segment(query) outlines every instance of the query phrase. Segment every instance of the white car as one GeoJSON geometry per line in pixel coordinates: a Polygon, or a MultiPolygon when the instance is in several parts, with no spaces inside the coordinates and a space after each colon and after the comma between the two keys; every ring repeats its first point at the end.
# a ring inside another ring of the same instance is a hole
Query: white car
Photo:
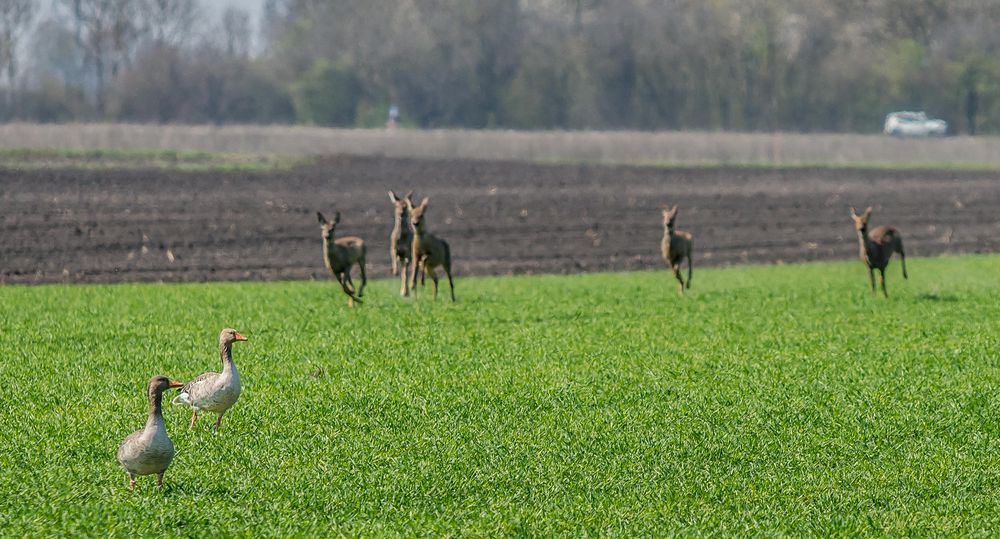
{"type": "Polygon", "coordinates": [[[924,112],[913,112],[903,111],[890,113],[886,117],[883,130],[885,134],[901,137],[909,136],[913,137],[936,136],[944,136],[947,132],[947,122],[939,119],[929,119],[924,112]]]}

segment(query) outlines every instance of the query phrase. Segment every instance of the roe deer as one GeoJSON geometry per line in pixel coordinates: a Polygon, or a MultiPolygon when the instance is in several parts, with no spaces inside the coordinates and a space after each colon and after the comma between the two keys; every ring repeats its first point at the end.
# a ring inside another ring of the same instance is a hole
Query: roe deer
{"type": "Polygon", "coordinates": [[[394,206],[394,226],[390,238],[390,254],[392,262],[392,271],[393,275],[401,274],[401,283],[400,296],[409,296],[408,277],[408,269],[410,264],[413,233],[410,226],[409,217],[409,208],[412,204],[412,191],[408,192],[404,197],[400,198],[393,191],[389,190],[388,194],[394,206]]]}
{"type": "Polygon", "coordinates": [[[336,225],[340,222],[340,212],[337,211],[332,222],[325,219],[322,213],[317,212],[317,216],[320,223],[323,237],[324,261],[325,265],[333,274],[341,285],[344,292],[349,298],[347,303],[352,307],[355,300],[360,304],[366,284],[365,260],[366,248],[363,240],[359,237],[351,236],[334,239],[336,225]],[[351,277],[351,266],[356,263],[360,266],[361,286],[356,295],[351,277]]]}
{"type": "Polygon", "coordinates": [[[663,218],[664,234],[661,244],[661,254],[667,266],[671,269],[679,284],[679,294],[683,295],[685,287],[690,288],[692,273],[692,254],[693,238],[690,233],[675,230],[675,221],[678,211],[678,206],[674,205],[672,209],[664,206],[662,212],[663,218]],[[688,269],[688,279],[686,284],[681,274],[680,265],[686,257],[688,269]]]}
{"type": "Polygon", "coordinates": [[[904,279],[908,279],[905,263],[905,254],[903,248],[901,235],[896,228],[885,226],[879,226],[868,232],[868,223],[873,209],[869,206],[862,215],[858,215],[855,208],[851,206],[851,216],[854,221],[858,236],[861,258],[868,270],[872,292],[877,294],[874,275],[874,270],[879,269],[881,286],[884,296],[888,297],[885,282],[885,270],[893,253],[898,252],[901,258],[902,272],[904,279]]]}
{"type": "Polygon", "coordinates": [[[450,248],[447,242],[429,233],[426,228],[425,217],[429,199],[425,197],[419,206],[413,207],[411,202],[407,198],[407,204],[410,214],[410,218],[413,234],[413,238],[411,250],[412,260],[410,276],[410,286],[416,297],[416,278],[418,270],[422,267],[421,283],[423,286],[427,273],[431,276],[434,286],[434,299],[436,300],[438,289],[438,278],[435,270],[436,266],[442,266],[448,278],[451,292],[451,300],[455,302],[454,288],[451,270],[451,257],[450,248]]]}

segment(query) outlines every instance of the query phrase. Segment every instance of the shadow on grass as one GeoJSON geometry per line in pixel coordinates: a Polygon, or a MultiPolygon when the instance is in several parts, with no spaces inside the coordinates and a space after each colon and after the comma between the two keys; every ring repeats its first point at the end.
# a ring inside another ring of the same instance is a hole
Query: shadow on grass
{"type": "Polygon", "coordinates": [[[916,296],[915,295],[915,299],[919,301],[944,302],[958,302],[959,298],[955,295],[951,294],[923,293],[916,296]]]}

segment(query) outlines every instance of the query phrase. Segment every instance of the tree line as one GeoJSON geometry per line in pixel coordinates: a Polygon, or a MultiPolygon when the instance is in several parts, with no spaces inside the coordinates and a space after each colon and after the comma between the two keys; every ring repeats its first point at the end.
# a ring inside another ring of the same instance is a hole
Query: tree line
{"type": "Polygon", "coordinates": [[[263,0],[259,25],[251,25],[249,14],[231,7],[212,22],[197,0],[54,0],[51,11],[41,14],[36,0],[0,0],[0,82],[4,93],[0,118],[7,120],[220,123],[275,123],[373,127],[384,125],[390,106],[397,105],[404,126],[540,129],[605,129],[871,132],[879,130],[885,114],[895,110],[922,110],[948,121],[956,133],[1000,133],[1000,0],[365,0],[263,0]]]}

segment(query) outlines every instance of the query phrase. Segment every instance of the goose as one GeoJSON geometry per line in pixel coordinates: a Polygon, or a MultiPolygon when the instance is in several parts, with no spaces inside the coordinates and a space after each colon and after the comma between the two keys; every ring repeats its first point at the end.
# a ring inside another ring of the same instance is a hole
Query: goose
{"type": "Polygon", "coordinates": [[[167,432],[162,414],[162,394],[166,389],[182,387],[182,383],[170,379],[164,376],[155,376],[150,379],[148,386],[149,412],[145,427],[127,436],[118,449],[117,458],[128,474],[130,490],[135,491],[136,476],[157,474],[157,487],[162,488],[164,473],[172,461],[175,451],[167,432]]]}
{"type": "Polygon", "coordinates": [[[221,373],[211,372],[204,373],[189,382],[182,387],[179,395],[172,400],[172,404],[177,405],[182,404],[191,406],[193,413],[190,424],[189,430],[194,428],[200,410],[207,410],[218,414],[214,429],[217,433],[224,413],[235,404],[240,395],[241,389],[240,376],[232,358],[232,343],[236,341],[246,341],[247,339],[234,329],[226,328],[220,333],[219,340],[220,355],[223,363],[223,369],[221,373]]]}

